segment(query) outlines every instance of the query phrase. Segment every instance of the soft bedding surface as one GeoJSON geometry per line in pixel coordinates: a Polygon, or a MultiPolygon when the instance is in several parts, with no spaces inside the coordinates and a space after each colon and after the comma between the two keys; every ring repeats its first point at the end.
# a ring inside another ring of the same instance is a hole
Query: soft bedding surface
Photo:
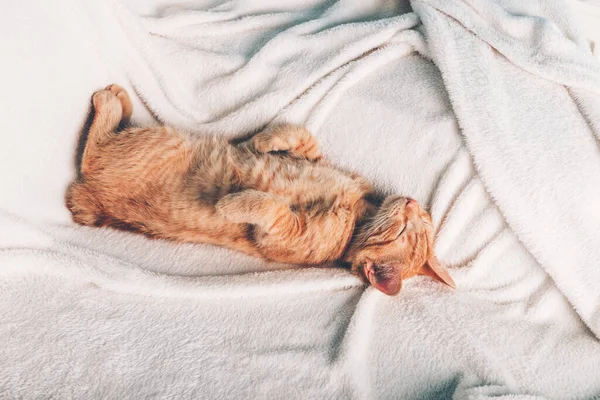
{"type": "Polygon", "coordinates": [[[0,16],[3,94],[0,98],[0,334],[0,398],[428,398],[600,398],[600,238],[599,69],[561,1],[416,0],[412,2],[372,1],[124,1],[86,2],[81,1],[8,3],[0,16]],[[268,264],[218,248],[150,240],[123,232],[74,226],[63,203],[66,186],[74,178],[77,143],[89,112],[91,93],[114,81],[128,88],[135,102],[134,119],[137,124],[168,123],[186,131],[245,136],[272,122],[304,123],[319,139],[328,158],[369,178],[384,192],[410,195],[429,207],[436,227],[438,258],[449,267],[458,287],[455,292],[422,277],[407,281],[398,297],[385,297],[343,269],[300,269],[268,264]]]}

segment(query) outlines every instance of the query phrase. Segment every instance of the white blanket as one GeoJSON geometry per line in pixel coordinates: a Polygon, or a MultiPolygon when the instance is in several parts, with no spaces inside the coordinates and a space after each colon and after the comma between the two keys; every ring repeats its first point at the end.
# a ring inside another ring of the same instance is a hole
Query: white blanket
{"type": "Polygon", "coordinates": [[[389,1],[208,1],[189,3],[168,0],[84,2],[67,0],[59,2],[22,2],[6,5],[0,17],[2,62],[0,108],[0,320],[0,398],[466,398],[505,397],[592,398],[600,395],[600,316],[599,217],[600,184],[598,70],[560,2],[414,0],[413,5],[389,1]],[[214,132],[230,136],[247,135],[274,120],[306,124],[320,140],[324,151],[333,161],[364,174],[386,192],[410,195],[430,207],[438,233],[436,248],[439,259],[449,266],[458,287],[456,293],[423,277],[407,281],[398,297],[385,297],[342,269],[289,269],[209,246],[178,245],[117,231],[74,227],[63,203],[66,186],[75,174],[75,151],[94,91],[114,81],[128,88],[135,99],[134,120],[141,125],[157,120],[196,132],[214,132]]]}

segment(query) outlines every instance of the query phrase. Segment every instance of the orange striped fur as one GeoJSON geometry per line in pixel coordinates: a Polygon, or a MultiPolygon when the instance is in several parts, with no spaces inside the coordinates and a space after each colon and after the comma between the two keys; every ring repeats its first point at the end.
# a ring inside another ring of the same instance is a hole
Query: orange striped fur
{"type": "Polygon", "coordinates": [[[75,222],[90,226],[108,226],[135,231],[153,237],[183,242],[208,243],[223,246],[271,261],[307,265],[318,265],[333,262],[348,263],[351,269],[385,293],[394,294],[400,290],[402,280],[418,274],[429,275],[449,283],[430,264],[433,257],[431,218],[414,201],[400,197],[389,197],[379,207],[371,200],[373,189],[365,180],[322,161],[318,144],[314,137],[302,127],[286,125],[270,128],[241,143],[236,144],[218,137],[188,135],[168,127],[117,129],[130,119],[132,106],[127,93],[116,84],[93,95],[94,116],[82,157],[80,177],[68,189],[66,201],[75,222]]]}

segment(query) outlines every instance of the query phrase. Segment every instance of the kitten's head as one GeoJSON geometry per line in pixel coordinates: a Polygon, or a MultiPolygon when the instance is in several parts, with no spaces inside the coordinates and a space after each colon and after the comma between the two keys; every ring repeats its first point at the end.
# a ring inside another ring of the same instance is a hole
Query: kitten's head
{"type": "Polygon", "coordinates": [[[418,203],[413,199],[401,197],[387,197],[374,216],[361,227],[356,234],[345,256],[345,260],[351,264],[352,270],[383,293],[390,295],[395,295],[401,290],[402,280],[418,275],[426,275],[445,283],[454,288],[454,283],[447,271],[439,262],[433,252],[433,230],[431,218],[427,212],[421,209],[418,203]]]}

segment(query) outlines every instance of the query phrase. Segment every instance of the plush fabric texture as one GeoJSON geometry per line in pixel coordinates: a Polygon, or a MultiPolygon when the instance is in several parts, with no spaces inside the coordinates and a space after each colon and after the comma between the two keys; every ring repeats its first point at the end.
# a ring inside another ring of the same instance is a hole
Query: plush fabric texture
{"type": "Polygon", "coordinates": [[[411,2],[345,0],[123,1],[65,1],[57,2],[25,1],[6,5],[0,15],[2,65],[0,107],[0,339],[0,398],[418,398],[437,399],[524,398],[588,399],[600,397],[600,207],[600,72],[562,1],[415,0],[411,2]],[[134,99],[134,121],[141,125],[161,121],[189,131],[245,136],[273,121],[305,124],[320,140],[324,153],[334,162],[363,174],[385,192],[408,195],[429,206],[437,233],[436,253],[458,284],[455,292],[425,277],[406,281],[398,297],[384,296],[343,269],[301,269],[269,264],[211,246],[180,245],[107,229],[75,227],[64,205],[64,190],[75,175],[75,150],[89,111],[92,92],[114,82],[125,86],[134,99]]]}

